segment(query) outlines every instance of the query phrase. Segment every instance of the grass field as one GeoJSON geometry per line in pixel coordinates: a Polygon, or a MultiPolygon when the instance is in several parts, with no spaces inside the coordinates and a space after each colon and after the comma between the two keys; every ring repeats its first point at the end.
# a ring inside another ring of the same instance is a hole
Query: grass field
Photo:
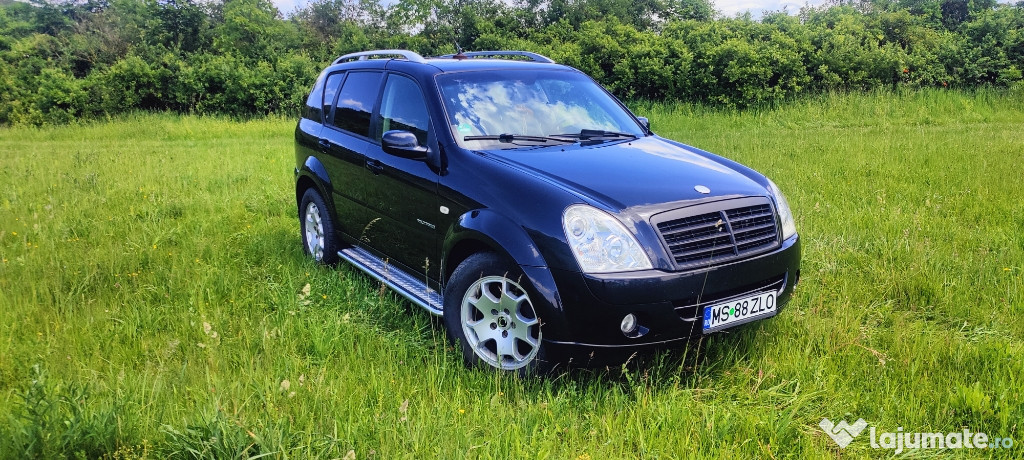
{"type": "Polygon", "coordinates": [[[661,104],[639,104],[636,112],[650,116],[656,132],[746,163],[770,176],[787,192],[804,243],[803,278],[791,303],[779,316],[615,369],[600,369],[547,378],[520,380],[482,370],[467,370],[426,314],[352,269],[315,267],[302,256],[292,191],[293,119],[245,121],[145,114],[82,126],[0,129],[0,457],[135,457],[230,458],[256,456],[378,459],[471,458],[682,458],[875,457],[894,453],[870,449],[866,433],[842,451],[817,426],[823,418],[867,421],[880,432],[981,432],[1018,441],[1010,450],[916,451],[916,457],[1024,457],[1024,114],[1024,92],[924,92],[901,94],[837,95],[799,101],[776,109],[741,113],[661,104]]]}

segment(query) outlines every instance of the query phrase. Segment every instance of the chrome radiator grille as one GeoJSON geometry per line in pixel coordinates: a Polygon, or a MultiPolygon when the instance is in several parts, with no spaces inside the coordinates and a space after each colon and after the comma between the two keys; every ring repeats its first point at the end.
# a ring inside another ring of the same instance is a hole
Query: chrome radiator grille
{"type": "Polygon", "coordinates": [[[673,217],[682,212],[686,212],[689,208],[667,213],[674,216],[655,224],[665,242],[678,268],[683,269],[717,264],[767,251],[779,246],[779,235],[774,212],[770,203],[765,199],[759,203],[746,205],[752,199],[744,199],[741,206],[721,209],[709,212],[703,212],[709,205],[695,206],[697,214],[673,217]]]}

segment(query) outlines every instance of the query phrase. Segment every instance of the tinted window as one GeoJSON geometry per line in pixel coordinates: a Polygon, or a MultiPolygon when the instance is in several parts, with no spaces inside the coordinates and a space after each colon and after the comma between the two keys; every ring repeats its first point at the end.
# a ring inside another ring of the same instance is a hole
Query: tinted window
{"type": "Polygon", "coordinates": [[[416,83],[409,78],[398,75],[390,75],[384,89],[381,108],[381,122],[376,134],[376,139],[380,140],[384,132],[391,130],[404,130],[414,133],[422,146],[426,144],[429,125],[429,118],[421,91],[416,83]]]}
{"type": "Polygon", "coordinates": [[[308,95],[305,105],[303,115],[306,118],[319,122],[323,122],[322,109],[322,105],[324,81],[324,75],[321,74],[316,81],[315,85],[308,95]]]}
{"type": "Polygon", "coordinates": [[[330,116],[332,106],[339,88],[344,77],[344,73],[336,73],[329,76],[325,85],[323,93],[323,98],[322,102],[323,108],[323,114],[325,118],[330,116]]]}
{"type": "Polygon", "coordinates": [[[359,135],[368,136],[373,105],[377,95],[380,82],[380,74],[375,72],[351,72],[345,81],[338,96],[336,110],[333,119],[333,124],[339,128],[359,135]]]}

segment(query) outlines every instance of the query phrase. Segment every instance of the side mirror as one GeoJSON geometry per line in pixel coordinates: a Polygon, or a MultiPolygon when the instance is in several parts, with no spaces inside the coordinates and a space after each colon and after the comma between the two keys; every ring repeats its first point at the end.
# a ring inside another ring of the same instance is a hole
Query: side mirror
{"type": "Polygon", "coordinates": [[[637,117],[641,124],[648,133],[652,132],[651,131],[649,118],[645,117],[637,117]]]}
{"type": "Polygon", "coordinates": [[[392,130],[384,133],[382,137],[382,148],[386,153],[404,158],[418,160],[423,160],[427,158],[428,150],[426,146],[420,146],[417,137],[412,132],[400,130],[392,130]]]}

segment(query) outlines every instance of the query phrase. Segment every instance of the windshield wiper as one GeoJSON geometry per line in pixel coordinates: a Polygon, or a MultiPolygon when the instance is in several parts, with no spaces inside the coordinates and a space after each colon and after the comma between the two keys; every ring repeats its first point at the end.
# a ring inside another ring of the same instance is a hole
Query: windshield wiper
{"type": "Polygon", "coordinates": [[[530,142],[541,143],[556,142],[561,143],[574,142],[570,140],[553,137],[515,134],[501,134],[499,135],[488,135],[466,136],[462,139],[466,141],[492,140],[496,140],[502,143],[511,143],[519,145],[518,142],[530,142]]]}
{"type": "Polygon", "coordinates": [[[568,137],[582,140],[605,139],[628,138],[636,138],[640,136],[634,134],[593,129],[583,129],[578,133],[555,134],[551,136],[562,137],[568,137]]]}

